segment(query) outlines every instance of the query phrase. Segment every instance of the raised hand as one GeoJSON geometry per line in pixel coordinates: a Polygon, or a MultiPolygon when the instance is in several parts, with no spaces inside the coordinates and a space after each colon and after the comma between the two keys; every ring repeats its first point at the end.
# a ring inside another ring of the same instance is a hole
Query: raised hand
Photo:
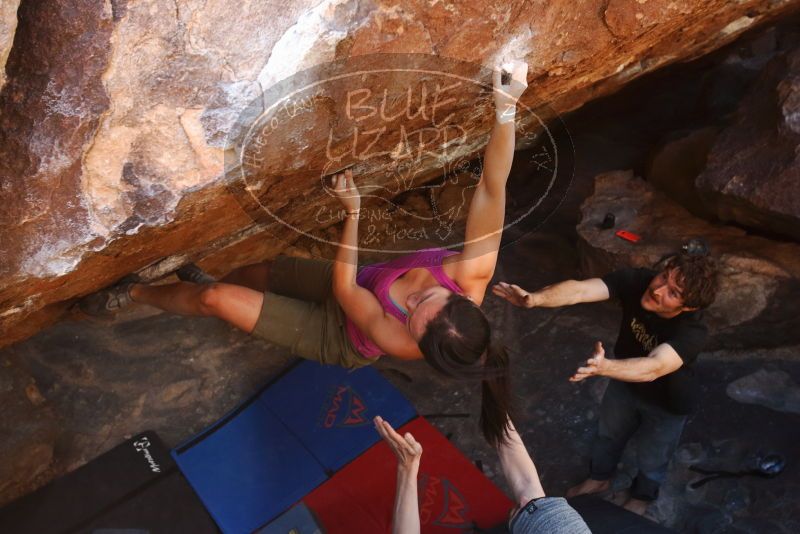
{"type": "Polygon", "coordinates": [[[417,469],[423,452],[422,447],[414,438],[412,434],[406,433],[404,437],[398,434],[390,424],[379,416],[375,416],[374,421],[376,429],[385,442],[389,445],[397,458],[398,462],[398,467],[403,470],[417,469]]]}
{"type": "Polygon", "coordinates": [[[492,287],[493,294],[506,300],[512,304],[519,307],[530,308],[534,306],[534,296],[517,285],[500,282],[492,287]]]}
{"type": "Polygon", "coordinates": [[[585,367],[579,367],[574,375],[569,380],[573,382],[578,382],[592,376],[600,376],[605,368],[607,360],[606,360],[603,346],[601,342],[597,341],[594,348],[594,353],[592,357],[588,359],[585,367]]]}
{"type": "Polygon", "coordinates": [[[495,66],[493,73],[493,90],[496,114],[499,123],[514,122],[517,102],[527,87],[527,75],[528,65],[523,61],[515,60],[510,62],[495,66]],[[511,76],[508,85],[502,84],[502,71],[508,72],[511,76]]]}
{"type": "Polygon", "coordinates": [[[352,174],[352,170],[348,169],[343,173],[340,173],[333,176],[331,186],[334,193],[348,212],[349,213],[357,213],[360,209],[360,195],[358,190],[355,185],[352,174]]]}

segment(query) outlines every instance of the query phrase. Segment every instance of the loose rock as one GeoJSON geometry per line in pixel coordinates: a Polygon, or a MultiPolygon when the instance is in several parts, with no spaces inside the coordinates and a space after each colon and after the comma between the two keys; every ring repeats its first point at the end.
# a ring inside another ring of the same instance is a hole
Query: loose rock
{"type": "Polygon", "coordinates": [[[750,404],[757,404],[775,410],[800,414],[800,386],[794,382],[789,374],[784,371],[761,369],[756,372],[738,379],[730,383],[726,389],[728,396],[739,402],[750,404]]]}

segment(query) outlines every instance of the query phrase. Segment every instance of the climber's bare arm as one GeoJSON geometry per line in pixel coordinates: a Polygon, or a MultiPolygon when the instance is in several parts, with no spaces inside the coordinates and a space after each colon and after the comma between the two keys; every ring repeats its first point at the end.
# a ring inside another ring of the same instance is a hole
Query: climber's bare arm
{"type": "Polygon", "coordinates": [[[494,98],[496,111],[494,125],[485,151],[483,172],[473,197],[467,218],[464,247],[462,252],[447,259],[445,264],[448,271],[460,286],[478,302],[482,301],[486,286],[493,275],[497,260],[505,216],[506,184],[511,168],[515,146],[515,129],[513,114],[517,100],[527,86],[527,65],[523,62],[514,62],[511,71],[511,81],[509,85],[501,85],[501,70],[498,66],[493,73],[494,98]]]}

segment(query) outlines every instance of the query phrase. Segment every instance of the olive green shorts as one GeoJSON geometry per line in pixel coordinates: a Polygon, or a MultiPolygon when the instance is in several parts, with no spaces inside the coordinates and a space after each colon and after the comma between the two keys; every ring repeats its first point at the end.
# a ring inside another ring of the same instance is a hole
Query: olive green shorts
{"type": "Polygon", "coordinates": [[[252,335],[289,349],[297,356],[325,364],[336,364],[350,369],[372,364],[375,360],[362,356],[353,346],[346,332],[346,316],[334,296],[332,290],[333,261],[280,256],[271,264],[268,283],[269,291],[265,292],[262,308],[252,335]]]}

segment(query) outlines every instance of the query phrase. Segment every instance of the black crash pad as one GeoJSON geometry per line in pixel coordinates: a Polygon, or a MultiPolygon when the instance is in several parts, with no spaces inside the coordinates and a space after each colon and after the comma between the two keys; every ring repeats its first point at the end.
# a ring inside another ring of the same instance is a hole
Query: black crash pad
{"type": "Polygon", "coordinates": [[[568,499],[569,504],[581,515],[593,534],[676,534],[674,531],[598,497],[589,495],[584,495],[568,499]]]}
{"type": "Polygon", "coordinates": [[[218,529],[191,488],[178,470],[167,449],[154,432],[145,432],[130,439],[81,467],[32,493],[0,509],[0,522],[2,533],[15,534],[108,534],[123,532],[127,534],[218,533],[218,529]]]}

